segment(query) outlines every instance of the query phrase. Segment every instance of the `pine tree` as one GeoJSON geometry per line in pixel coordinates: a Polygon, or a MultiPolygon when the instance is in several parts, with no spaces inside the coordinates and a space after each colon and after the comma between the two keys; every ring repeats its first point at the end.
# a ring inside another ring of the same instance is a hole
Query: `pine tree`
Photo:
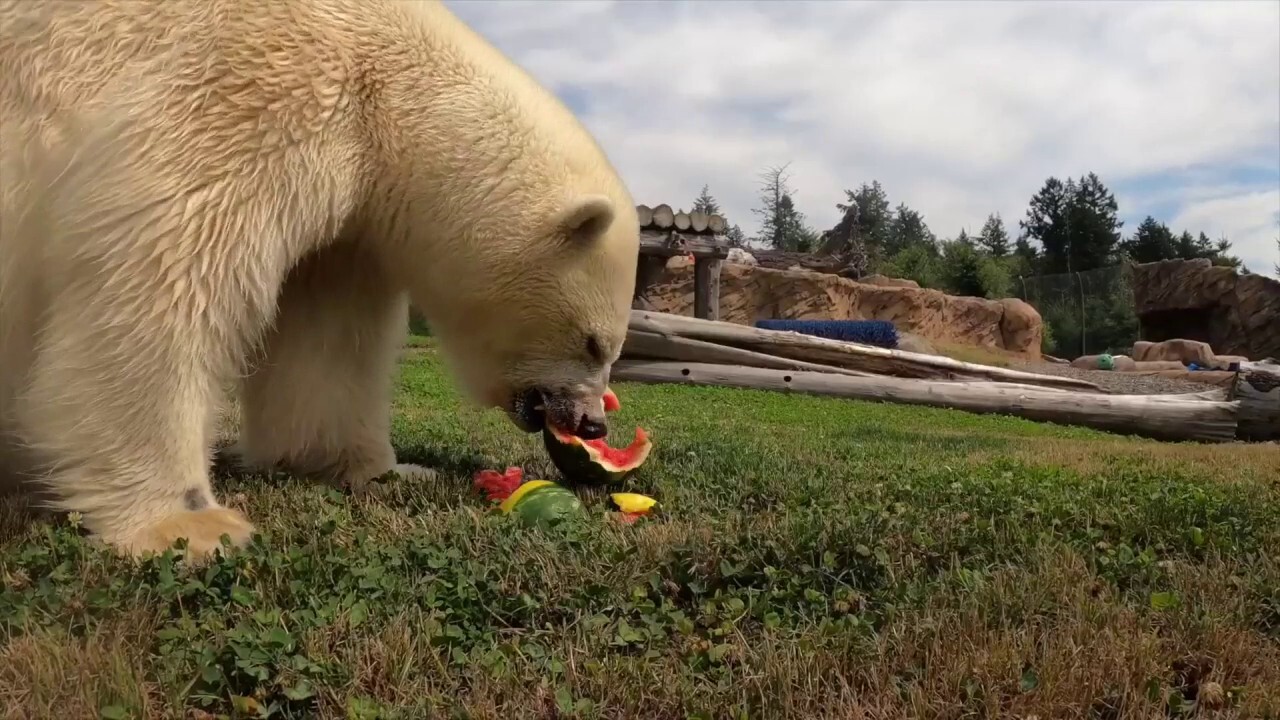
{"type": "Polygon", "coordinates": [[[936,246],[936,238],[930,230],[919,212],[910,208],[903,203],[899,203],[888,225],[888,231],[883,242],[885,253],[890,256],[895,255],[906,248],[923,245],[936,246]]]}
{"type": "Polygon", "coordinates": [[[709,192],[709,186],[704,184],[700,194],[693,203],[692,212],[700,212],[708,215],[720,213],[720,208],[717,202],[709,192]]]}
{"type": "Polygon", "coordinates": [[[1024,239],[1037,240],[1042,248],[1042,271],[1048,273],[1083,271],[1102,267],[1114,262],[1123,223],[1118,217],[1118,205],[1112,193],[1093,172],[1077,181],[1070,179],[1065,183],[1051,176],[1030,202],[1025,220],[1020,221],[1024,239]]]}
{"type": "MultiPolygon", "coordinates": [[[[1130,259],[1138,263],[1146,263],[1177,258],[1180,242],[1166,225],[1157,221],[1151,216],[1147,216],[1135,231],[1133,237],[1121,243],[1121,247],[1130,259]]],[[[1188,239],[1189,234],[1184,233],[1188,239]]]]}
{"type": "Polygon", "coordinates": [[[727,242],[730,247],[736,247],[745,249],[747,245],[747,237],[738,224],[733,224],[727,228],[725,235],[727,239],[727,242]]]}
{"type": "Polygon", "coordinates": [[[1009,254],[1010,250],[1009,237],[999,212],[989,215],[980,232],[979,243],[993,257],[1003,257],[1009,254]]]}
{"type": "Polygon", "coordinates": [[[762,174],[761,207],[752,210],[762,218],[759,241],[775,249],[802,252],[812,252],[817,240],[817,234],[807,226],[803,215],[795,206],[785,170],[787,165],[771,168],[762,174]]]}
{"type": "Polygon", "coordinates": [[[1118,217],[1118,204],[1114,196],[1095,173],[1090,172],[1080,180],[1070,207],[1069,224],[1071,271],[1084,271],[1107,266],[1116,262],[1116,252],[1120,242],[1123,223],[1118,217]]]}
{"type": "Polygon", "coordinates": [[[1031,199],[1024,219],[1018,222],[1022,232],[1018,244],[1031,248],[1029,241],[1035,240],[1040,246],[1039,256],[1040,272],[1049,273],[1065,272],[1068,264],[1067,254],[1068,244],[1066,220],[1071,196],[1075,190],[1073,181],[1064,182],[1051,176],[1031,199]]]}

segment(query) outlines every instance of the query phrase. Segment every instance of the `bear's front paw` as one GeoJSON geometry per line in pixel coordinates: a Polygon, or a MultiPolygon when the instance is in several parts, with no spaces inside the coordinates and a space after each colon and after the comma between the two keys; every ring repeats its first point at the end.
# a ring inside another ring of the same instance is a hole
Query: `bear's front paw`
{"type": "Polygon", "coordinates": [[[256,528],[241,512],[229,508],[216,507],[193,511],[184,511],[175,513],[131,536],[119,544],[128,552],[139,557],[149,553],[161,554],[179,538],[186,538],[186,559],[190,562],[199,562],[209,559],[214,551],[221,549],[221,538],[224,534],[229,536],[233,548],[247,544],[256,528]]]}
{"type": "Polygon", "coordinates": [[[374,477],[354,476],[348,478],[340,485],[348,492],[356,496],[367,495],[379,498],[386,493],[392,483],[402,481],[417,483],[433,481],[438,478],[438,473],[433,469],[420,465],[408,463],[399,463],[385,473],[374,477]]]}

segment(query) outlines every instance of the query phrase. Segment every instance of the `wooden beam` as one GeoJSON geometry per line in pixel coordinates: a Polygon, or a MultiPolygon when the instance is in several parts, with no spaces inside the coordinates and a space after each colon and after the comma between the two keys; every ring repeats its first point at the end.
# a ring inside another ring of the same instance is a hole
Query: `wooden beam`
{"type": "Polygon", "coordinates": [[[970,383],[882,377],[866,377],[702,363],[620,360],[611,370],[612,382],[666,383],[758,389],[955,409],[982,414],[1006,414],[1038,421],[1074,425],[1165,440],[1193,440],[1209,442],[1228,442],[1236,438],[1238,402],[1156,400],[1158,396],[1070,393],[1053,390],[1002,387],[1000,383],[970,383]]]}
{"type": "Polygon", "coordinates": [[[719,320],[720,300],[720,279],[721,261],[716,259],[702,258],[695,256],[694,273],[694,313],[697,318],[715,321],[719,320]]]}
{"type": "Polygon", "coordinates": [[[691,254],[696,258],[701,257],[727,259],[729,247],[712,236],[686,235],[671,231],[642,230],[640,234],[640,253],[649,255],[670,256],[691,254]]]}

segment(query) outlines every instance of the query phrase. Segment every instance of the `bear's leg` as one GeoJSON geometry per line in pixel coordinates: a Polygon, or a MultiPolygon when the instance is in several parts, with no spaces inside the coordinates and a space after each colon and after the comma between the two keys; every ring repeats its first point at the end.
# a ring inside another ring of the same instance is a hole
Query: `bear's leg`
{"type": "Polygon", "coordinates": [[[295,473],[316,477],[357,493],[372,488],[371,483],[392,470],[415,479],[434,477],[434,471],[416,465],[398,464],[390,440],[390,411],[395,364],[408,329],[407,295],[391,283],[375,258],[351,242],[341,242],[314,253],[298,264],[285,281],[274,323],[251,372],[242,384],[240,438],[228,452],[232,461],[248,468],[281,467],[295,473]]]}
{"type": "Polygon", "coordinates": [[[71,283],[60,289],[44,319],[40,345],[33,359],[28,383],[15,404],[15,426],[34,465],[35,477],[49,489],[51,509],[78,512],[86,529],[99,540],[137,555],[163,551],[180,538],[187,539],[188,557],[197,562],[219,548],[224,534],[237,546],[247,542],[255,528],[240,512],[220,506],[213,493],[208,472],[209,414],[219,373],[227,371],[227,350],[212,322],[203,322],[188,304],[192,294],[176,293],[167,283],[146,283],[110,275],[71,283]]]}

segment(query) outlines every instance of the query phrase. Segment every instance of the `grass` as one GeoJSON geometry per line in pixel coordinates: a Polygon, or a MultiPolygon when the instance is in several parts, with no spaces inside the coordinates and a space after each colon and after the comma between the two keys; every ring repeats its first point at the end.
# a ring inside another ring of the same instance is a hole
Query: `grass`
{"type": "Polygon", "coordinates": [[[441,467],[443,479],[426,487],[394,482],[381,495],[355,498],[284,476],[221,477],[218,491],[261,523],[264,534],[251,547],[193,571],[174,553],[133,564],[89,544],[68,519],[16,526],[14,512],[0,522],[0,717],[643,718],[1032,718],[1277,717],[1280,698],[1280,447],[1165,445],[999,417],[744,391],[618,384],[623,410],[614,418],[615,445],[639,423],[653,434],[656,449],[630,486],[659,498],[663,513],[632,526],[610,520],[602,493],[584,490],[584,517],[547,532],[524,529],[471,493],[470,474],[481,467],[523,466],[529,477],[554,477],[537,437],[517,434],[500,415],[463,406],[426,339],[404,355],[393,436],[403,458],[441,467]]]}

